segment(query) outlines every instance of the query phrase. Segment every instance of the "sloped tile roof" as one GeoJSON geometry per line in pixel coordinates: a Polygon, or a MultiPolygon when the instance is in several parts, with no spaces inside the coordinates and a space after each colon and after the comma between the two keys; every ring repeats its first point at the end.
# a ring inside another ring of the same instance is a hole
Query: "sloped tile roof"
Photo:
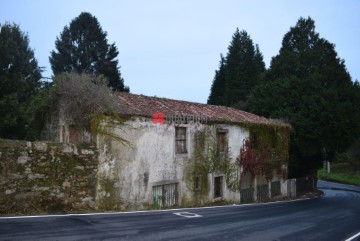
{"type": "Polygon", "coordinates": [[[201,116],[206,117],[208,121],[239,123],[252,123],[270,125],[289,125],[275,121],[253,114],[233,108],[221,106],[210,105],[198,103],[162,98],[145,96],[126,93],[118,93],[119,103],[120,106],[119,113],[123,115],[151,117],[155,113],[163,113],[166,117],[167,115],[190,116],[201,116]]]}

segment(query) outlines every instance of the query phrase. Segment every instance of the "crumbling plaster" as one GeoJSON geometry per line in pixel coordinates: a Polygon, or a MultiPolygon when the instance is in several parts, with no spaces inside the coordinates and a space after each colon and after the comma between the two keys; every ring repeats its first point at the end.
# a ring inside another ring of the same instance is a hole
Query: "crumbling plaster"
{"type": "MultiPolygon", "coordinates": [[[[240,126],[220,124],[215,124],[211,125],[198,123],[193,123],[182,125],[187,127],[187,149],[188,153],[179,155],[175,153],[175,124],[153,124],[150,118],[132,118],[124,123],[111,127],[108,131],[125,139],[127,143],[124,143],[105,135],[97,135],[97,146],[100,152],[98,173],[97,200],[103,199],[112,194],[116,201],[122,205],[115,207],[122,209],[135,209],[142,208],[147,204],[151,204],[152,200],[152,186],[163,184],[178,183],[179,205],[183,205],[186,203],[181,203],[184,198],[191,203],[193,200],[193,193],[187,185],[185,179],[187,168],[191,165],[191,161],[194,145],[194,133],[208,128],[216,135],[216,129],[226,129],[228,132],[228,144],[231,154],[231,162],[234,162],[238,156],[244,139],[249,136],[249,132],[240,126]],[[114,190],[108,193],[104,192],[103,180],[113,183],[114,190]]],[[[239,192],[233,192],[227,189],[224,176],[223,189],[223,199],[229,201],[239,202],[239,192]]],[[[219,173],[210,173],[208,176],[209,185],[208,202],[214,201],[213,196],[213,183],[214,177],[225,174],[219,173]]]]}

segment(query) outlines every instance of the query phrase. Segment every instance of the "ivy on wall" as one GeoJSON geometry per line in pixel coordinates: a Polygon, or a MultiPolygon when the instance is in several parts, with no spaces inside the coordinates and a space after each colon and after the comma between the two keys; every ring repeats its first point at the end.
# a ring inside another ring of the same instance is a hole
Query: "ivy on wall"
{"type": "Polygon", "coordinates": [[[209,128],[211,127],[206,127],[205,129],[195,132],[194,137],[194,151],[191,160],[192,165],[188,174],[188,187],[194,192],[197,199],[208,195],[209,191],[208,174],[213,173],[224,173],[227,186],[230,190],[236,191],[239,187],[240,173],[240,169],[237,163],[231,163],[230,149],[227,145],[225,152],[220,153],[219,150],[216,135],[214,135],[214,131],[209,128]]]}
{"type": "Polygon", "coordinates": [[[285,178],[287,174],[286,166],[288,159],[289,144],[288,146],[290,126],[280,126],[282,127],[267,125],[253,125],[248,127],[250,134],[249,138],[244,139],[243,145],[240,150],[240,155],[237,159],[237,163],[241,166],[244,174],[249,173],[253,176],[260,175],[264,175],[269,182],[273,177],[274,171],[281,175],[285,178]]]}
{"type": "Polygon", "coordinates": [[[282,126],[268,125],[243,124],[243,127],[249,130],[249,138],[244,139],[243,145],[240,150],[240,155],[237,157],[235,162],[231,162],[230,149],[228,146],[224,156],[219,152],[217,140],[213,130],[209,127],[195,133],[194,136],[194,151],[192,157],[190,170],[187,176],[188,186],[195,194],[195,198],[207,196],[209,192],[208,174],[213,173],[220,173],[224,174],[226,184],[228,189],[235,192],[240,190],[241,184],[241,177],[249,173],[254,177],[257,175],[263,175],[269,181],[273,178],[274,172],[286,178],[289,146],[288,144],[291,127],[286,125],[282,126]]]}

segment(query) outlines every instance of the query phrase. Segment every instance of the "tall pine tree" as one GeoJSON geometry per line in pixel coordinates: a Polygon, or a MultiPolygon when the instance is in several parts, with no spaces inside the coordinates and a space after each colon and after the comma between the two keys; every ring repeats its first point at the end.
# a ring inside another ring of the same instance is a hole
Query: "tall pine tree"
{"type": "Polygon", "coordinates": [[[353,142],[359,132],[359,126],[357,114],[356,89],[347,71],[343,60],[338,57],[333,44],[322,38],[315,31],[315,22],[310,18],[300,18],[295,27],[290,28],[289,32],[285,34],[279,54],[272,59],[270,67],[263,82],[254,89],[249,100],[251,111],[271,118],[279,118],[288,120],[295,129],[291,137],[290,160],[290,175],[296,177],[314,173],[316,169],[320,167],[325,154],[328,161],[333,158],[335,153],[343,150],[353,142]]]}
{"type": "Polygon", "coordinates": [[[225,81],[225,60],[222,54],[220,56],[221,59],[219,65],[219,70],[215,70],[215,75],[212,86],[211,87],[210,95],[208,99],[208,104],[217,105],[224,105],[224,101],[225,81]]]}
{"type": "Polygon", "coordinates": [[[29,101],[37,92],[41,85],[41,69],[38,65],[37,60],[35,59],[33,50],[29,46],[29,40],[27,35],[21,31],[18,25],[5,23],[7,24],[0,25],[0,111],[0,137],[4,138],[19,139],[25,138],[27,129],[29,124],[25,114],[29,101]]]}
{"type": "Polygon", "coordinates": [[[247,103],[249,95],[254,86],[258,83],[260,77],[265,70],[265,66],[262,55],[259,50],[258,45],[254,46],[253,42],[245,30],[240,32],[238,28],[234,34],[227,53],[226,59],[221,58],[220,67],[216,72],[208,102],[210,104],[216,104],[235,107],[241,109],[247,109],[247,103]]]}
{"type": "Polygon", "coordinates": [[[90,13],[83,12],[76,18],[70,22],[69,26],[65,26],[60,36],[55,41],[56,51],[52,51],[49,59],[54,75],[64,72],[70,72],[74,71],[78,73],[84,73],[97,76],[99,75],[103,75],[108,79],[110,89],[117,91],[122,91],[129,92],[129,88],[124,85],[124,81],[119,70],[117,57],[119,53],[114,43],[110,45],[106,39],[107,33],[103,31],[96,17],[91,15],[90,13]]]}

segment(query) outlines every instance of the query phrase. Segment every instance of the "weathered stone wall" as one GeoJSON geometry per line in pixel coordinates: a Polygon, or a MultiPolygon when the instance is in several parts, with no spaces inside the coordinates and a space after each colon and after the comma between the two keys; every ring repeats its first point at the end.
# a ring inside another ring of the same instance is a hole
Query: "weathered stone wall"
{"type": "Polygon", "coordinates": [[[43,213],[66,212],[77,212],[94,208],[97,166],[98,162],[98,154],[94,144],[73,145],[69,144],[38,142],[33,142],[6,140],[0,139],[0,215],[13,214],[26,214],[43,213]]]}

